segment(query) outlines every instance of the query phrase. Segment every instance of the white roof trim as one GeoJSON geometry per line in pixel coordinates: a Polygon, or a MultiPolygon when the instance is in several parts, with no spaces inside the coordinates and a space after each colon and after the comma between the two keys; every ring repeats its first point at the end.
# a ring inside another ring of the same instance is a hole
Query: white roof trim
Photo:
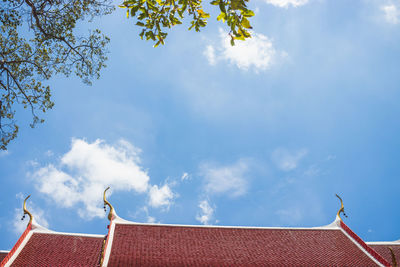
{"type": "Polygon", "coordinates": [[[27,235],[26,235],[24,239],[21,243],[18,248],[12,256],[4,266],[5,267],[11,266],[13,262],[17,257],[24,247],[29,240],[33,233],[32,231],[33,230],[29,231],[27,235]]]}
{"type": "Polygon", "coordinates": [[[397,241],[379,241],[365,242],[369,245],[400,245],[400,240],[395,240],[397,241]]]}
{"type": "Polygon", "coordinates": [[[42,226],[38,223],[37,222],[35,219],[35,217],[33,217],[32,220],[32,230],[39,229],[37,230],[41,229],[39,230],[44,230],[51,231],[45,227],[42,226]]]}
{"type": "Polygon", "coordinates": [[[280,230],[278,229],[287,230],[339,230],[340,228],[337,223],[337,219],[336,217],[335,221],[328,225],[315,227],[307,227],[309,228],[303,227],[267,227],[245,226],[231,226],[209,225],[192,225],[170,224],[147,223],[145,223],[132,222],[132,221],[125,220],[119,217],[117,217],[112,221],[116,223],[114,224],[136,225],[158,226],[171,227],[184,227],[207,228],[228,228],[233,229],[231,228],[246,229],[261,229],[280,230]]]}
{"type": "Polygon", "coordinates": [[[33,217],[32,226],[32,230],[30,230],[34,233],[42,233],[60,235],[78,236],[87,237],[91,237],[104,238],[104,235],[94,234],[75,233],[59,232],[48,229],[42,226],[36,222],[34,218],[33,217]]]}
{"type": "Polygon", "coordinates": [[[9,253],[10,251],[11,250],[6,251],[8,250],[0,250],[0,253],[9,253]]]}
{"type": "Polygon", "coordinates": [[[376,259],[367,251],[355,240],[343,229],[341,227],[340,229],[345,235],[348,238],[365,254],[371,259],[379,266],[381,266],[386,267],[376,259]]]}
{"type": "Polygon", "coordinates": [[[113,241],[115,227],[115,223],[114,220],[118,220],[119,219],[118,215],[115,219],[111,220],[109,227],[110,227],[109,232],[108,241],[105,242],[107,242],[107,246],[105,249],[104,253],[104,257],[103,261],[102,266],[106,267],[108,264],[109,259],[111,254],[112,245],[113,241]]]}
{"type": "Polygon", "coordinates": [[[59,232],[46,229],[41,229],[35,228],[37,229],[31,230],[35,233],[51,234],[58,235],[73,236],[90,237],[100,238],[104,238],[104,235],[94,234],[75,233],[59,232]]]}

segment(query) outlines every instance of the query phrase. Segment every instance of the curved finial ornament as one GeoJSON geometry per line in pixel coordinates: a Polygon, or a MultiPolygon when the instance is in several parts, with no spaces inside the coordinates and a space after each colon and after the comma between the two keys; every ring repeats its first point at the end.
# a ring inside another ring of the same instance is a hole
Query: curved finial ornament
{"type": "Polygon", "coordinates": [[[338,199],[339,199],[341,203],[341,207],[337,213],[337,218],[338,216],[341,221],[342,219],[340,216],[340,215],[342,212],[344,216],[347,217],[347,215],[345,213],[344,208],[343,201],[341,197],[339,195],[335,194],[338,199]]]}
{"type": "Polygon", "coordinates": [[[388,247],[390,251],[392,259],[392,267],[398,267],[398,266],[395,255],[391,247],[388,247]]]}
{"type": "Polygon", "coordinates": [[[103,197],[104,205],[104,209],[106,212],[106,205],[108,205],[110,209],[108,216],[108,219],[111,221],[113,219],[114,213],[114,209],[110,202],[107,201],[106,196],[106,191],[110,189],[110,187],[107,187],[104,192],[103,197]]]}
{"type": "Polygon", "coordinates": [[[27,199],[29,199],[31,195],[29,195],[24,199],[23,208],[24,213],[21,219],[22,221],[25,217],[25,215],[28,215],[30,218],[28,224],[28,225],[32,223],[33,217],[33,215],[28,211],[26,207],[26,203],[27,199]]]}

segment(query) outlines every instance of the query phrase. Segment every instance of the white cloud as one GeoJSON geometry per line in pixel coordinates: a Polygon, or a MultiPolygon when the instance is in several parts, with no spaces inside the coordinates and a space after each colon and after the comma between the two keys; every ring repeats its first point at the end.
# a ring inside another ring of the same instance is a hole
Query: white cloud
{"type": "Polygon", "coordinates": [[[281,222],[288,224],[295,224],[300,222],[303,218],[303,213],[301,209],[297,207],[291,207],[293,208],[283,209],[276,211],[276,213],[279,217],[281,222]]]}
{"type": "Polygon", "coordinates": [[[200,208],[201,212],[196,216],[196,220],[203,224],[209,224],[212,219],[215,210],[216,209],[211,207],[207,200],[204,200],[200,202],[198,207],[200,208]]]}
{"type": "Polygon", "coordinates": [[[0,157],[4,157],[8,155],[9,153],[9,151],[7,150],[0,150],[0,157]]]}
{"type": "Polygon", "coordinates": [[[150,188],[149,195],[149,205],[153,207],[169,207],[175,195],[173,193],[170,188],[168,184],[166,184],[159,188],[156,184],[150,188]]]}
{"type": "Polygon", "coordinates": [[[383,6],[382,5],[381,9],[384,13],[384,17],[387,22],[393,24],[398,24],[400,21],[399,16],[400,18],[400,13],[399,8],[397,5],[393,4],[388,4],[383,6]]]}
{"type": "Polygon", "coordinates": [[[309,177],[315,177],[321,174],[321,170],[318,166],[317,164],[312,164],[314,165],[310,165],[306,171],[305,170],[304,175],[308,176],[309,177]]]}
{"type": "MultiPolygon", "coordinates": [[[[13,226],[13,232],[19,236],[20,235],[21,235],[26,228],[29,221],[29,217],[30,216],[26,215],[24,220],[21,220],[21,219],[23,215],[23,209],[21,208],[17,208],[14,213],[13,226]]],[[[29,212],[31,212],[36,222],[42,226],[48,229],[49,225],[49,224],[46,218],[45,219],[45,214],[43,210],[38,207],[31,201],[30,201],[26,204],[29,212]]],[[[23,193],[19,193],[15,196],[23,203],[24,198],[22,194],[23,193]]]]}
{"type": "Polygon", "coordinates": [[[230,37],[227,32],[220,29],[220,45],[214,46],[208,45],[204,53],[210,65],[215,65],[218,61],[225,60],[236,66],[240,69],[245,70],[252,68],[257,72],[266,70],[273,64],[279,55],[285,56],[287,54],[277,52],[273,46],[272,41],[267,36],[258,33],[252,32],[252,37],[244,41],[236,41],[235,46],[231,46],[230,41],[230,37]]]}
{"type": "Polygon", "coordinates": [[[289,171],[294,169],[298,167],[299,162],[303,157],[307,155],[307,150],[303,149],[295,151],[289,151],[283,148],[279,148],[274,150],[271,157],[273,162],[276,164],[278,168],[284,171],[289,171]]]}
{"type": "Polygon", "coordinates": [[[145,221],[149,223],[156,223],[157,221],[155,217],[154,216],[150,216],[150,214],[147,206],[143,206],[142,208],[137,209],[134,211],[129,211],[127,215],[136,221],[145,221]]]}
{"type": "Polygon", "coordinates": [[[155,217],[149,216],[147,218],[147,223],[155,223],[156,221],[155,217]]]}
{"type": "Polygon", "coordinates": [[[283,8],[288,8],[291,4],[294,8],[295,7],[307,4],[310,1],[308,0],[264,0],[269,4],[271,4],[275,6],[283,8]]]}
{"type": "Polygon", "coordinates": [[[38,190],[49,197],[56,203],[61,206],[66,208],[75,206],[79,204],[78,213],[82,218],[91,219],[94,217],[103,217],[105,213],[102,208],[102,193],[107,186],[110,186],[112,191],[132,191],[140,193],[149,193],[155,204],[163,205],[170,200],[169,196],[173,195],[168,186],[159,188],[150,186],[148,173],[140,166],[140,150],[135,147],[126,141],[120,141],[117,145],[113,146],[107,144],[101,140],[97,140],[93,143],[89,143],[81,139],[74,139],[70,150],[66,154],[62,156],[60,161],[56,166],[51,164],[41,168],[36,171],[31,175],[35,183],[38,190]],[[156,196],[162,196],[159,200],[156,196]]]}
{"type": "Polygon", "coordinates": [[[245,175],[248,169],[248,165],[244,160],[239,160],[238,162],[232,165],[224,166],[215,166],[208,164],[204,164],[200,166],[201,172],[206,182],[205,187],[205,191],[208,193],[219,194],[226,193],[234,197],[242,195],[247,192],[248,184],[246,180],[245,175]]]}
{"type": "Polygon", "coordinates": [[[204,54],[206,57],[210,65],[215,65],[216,63],[216,59],[215,50],[213,46],[212,45],[208,45],[205,50],[204,53],[204,54]]]}
{"type": "Polygon", "coordinates": [[[181,181],[187,180],[190,179],[190,175],[189,174],[185,172],[185,174],[184,172],[182,176],[181,177],[181,181]]]}

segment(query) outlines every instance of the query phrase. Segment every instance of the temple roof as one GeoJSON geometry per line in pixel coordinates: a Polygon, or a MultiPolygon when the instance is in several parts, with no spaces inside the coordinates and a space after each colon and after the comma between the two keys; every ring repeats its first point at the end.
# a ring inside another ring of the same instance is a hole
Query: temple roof
{"type": "Polygon", "coordinates": [[[79,234],[71,233],[64,233],[51,231],[40,226],[33,221],[27,228],[11,251],[2,258],[0,266],[92,266],[98,266],[101,259],[101,254],[104,236],[100,235],[79,234]]]}
{"type": "Polygon", "coordinates": [[[396,241],[388,242],[368,242],[366,243],[389,262],[392,262],[392,256],[389,248],[391,248],[397,260],[400,260],[400,240],[396,241]]]}
{"type": "Polygon", "coordinates": [[[334,222],[326,226],[307,228],[264,227],[215,226],[191,225],[177,225],[138,223],[125,220],[119,217],[112,206],[106,199],[105,190],[104,195],[104,202],[110,209],[108,216],[110,223],[107,236],[100,235],[78,234],[55,232],[38,225],[26,208],[24,203],[24,213],[30,215],[30,220],[26,229],[9,253],[0,253],[0,266],[162,266],[296,266],[388,266],[395,265],[388,247],[392,248],[396,258],[400,258],[400,241],[388,242],[372,242],[366,243],[343,222],[340,216],[344,211],[343,202],[334,222]]]}
{"type": "Polygon", "coordinates": [[[9,252],[10,251],[6,251],[0,250],[0,264],[2,260],[6,257],[9,252]]]}
{"type": "Polygon", "coordinates": [[[279,265],[290,266],[390,266],[389,262],[375,252],[355,234],[337,217],[335,221],[328,226],[309,228],[248,227],[181,225],[143,224],[123,220],[114,213],[111,222],[107,239],[103,266],[201,266],[264,265],[275,266],[279,265]]]}
{"type": "Polygon", "coordinates": [[[141,266],[228,266],[249,264],[254,265],[266,265],[275,266],[279,265],[298,266],[377,266],[376,262],[361,250],[339,229],[287,229],[212,227],[175,226],[134,224],[116,224],[109,262],[109,266],[130,266],[134,265],[141,266]]]}

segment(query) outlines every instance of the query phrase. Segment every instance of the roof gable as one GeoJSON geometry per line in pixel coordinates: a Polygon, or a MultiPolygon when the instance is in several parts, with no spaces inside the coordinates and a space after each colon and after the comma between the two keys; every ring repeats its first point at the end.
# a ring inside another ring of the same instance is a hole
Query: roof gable
{"type": "Polygon", "coordinates": [[[29,240],[16,259],[13,261],[12,266],[98,266],[100,259],[100,254],[103,241],[103,238],[99,237],[72,235],[45,233],[33,233],[29,240]]]}
{"type": "Polygon", "coordinates": [[[100,262],[101,254],[104,238],[104,236],[83,234],[63,233],[51,231],[37,224],[33,220],[33,223],[29,223],[26,229],[10,252],[2,260],[0,266],[98,266],[100,262]]]}
{"type": "Polygon", "coordinates": [[[9,251],[0,251],[0,264],[2,260],[8,255],[9,251]]]}
{"type": "Polygon", "coordinates": [[[386,261],[391,262],[392,262],[392,256],[390,251],[389,248],[391,248],[395,256],[397,261],[399,261],[400,259],[400,241],[396,241],[392,242],[367,242],[367,244],[383,257],[386,261]]]}
{"type": "Polygon", "coordinates": [[[375,262],[352,242],[339,228],[333,229],[257,228],[209,227],[154,225],[116,223],[115,226],[108,266],[209,266],[254,265],[323,266],[376,266],[375,262]]]}

